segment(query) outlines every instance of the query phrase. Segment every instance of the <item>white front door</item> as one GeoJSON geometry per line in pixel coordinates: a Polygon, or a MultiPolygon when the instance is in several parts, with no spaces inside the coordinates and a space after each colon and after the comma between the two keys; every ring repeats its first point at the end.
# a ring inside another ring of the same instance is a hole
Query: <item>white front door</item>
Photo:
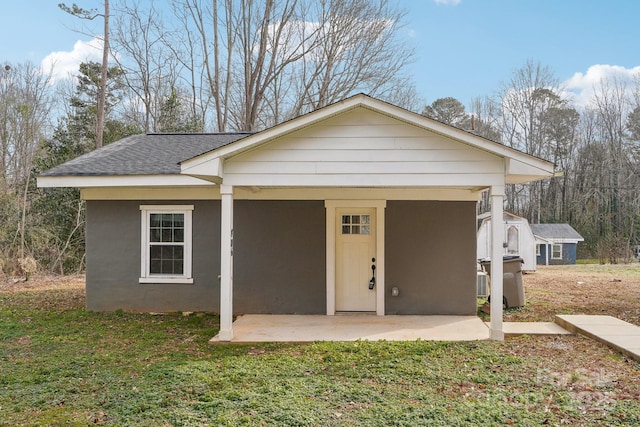
{"type": "Polygon", "coordinates": [[[376,261],[376,208],[337,208],[336,216],[336,311],[376,312],[377,275],[375,271],[376,261]]]}

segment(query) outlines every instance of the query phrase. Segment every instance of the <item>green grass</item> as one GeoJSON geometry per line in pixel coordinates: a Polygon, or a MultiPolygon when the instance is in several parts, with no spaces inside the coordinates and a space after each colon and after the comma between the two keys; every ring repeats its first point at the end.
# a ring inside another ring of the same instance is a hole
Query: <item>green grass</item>
{"type": "MultiPolygon", "coordinates": [[[[640,403],[635,399],[617,399],[595,404],[597,410],[585,410],[585,401],[569,384],[580,380],[573,370],[563,373],[567,381],[558,381],[547,371],[544,357],[513,352],[514,342],[371,342],[249,345],[209,344],[208,339],[217,333],[218,318],[210,315],[141,315],[122,313],[91,313],[66,300],[69,293],[50,291],[0,294],[0,426],[83,426],[87,425],[168,426],[411,426],[540,425],[544,424],[629,425],[640,423],[640,403]]],[[[605,394],[610,384],[595,384],[605,394]]]]}

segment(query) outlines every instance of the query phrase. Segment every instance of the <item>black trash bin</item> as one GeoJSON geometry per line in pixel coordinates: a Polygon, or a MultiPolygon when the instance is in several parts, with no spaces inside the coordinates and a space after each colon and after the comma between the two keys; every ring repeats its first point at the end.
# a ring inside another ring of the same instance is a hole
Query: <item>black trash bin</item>
{"type": "MultiPolygon", "coordinates": [[[[524,261],[520,256],[509,256],[505,255],[503,258],[503,304],[508,308],[525,306],[525,299],[523,286],[522,265],[524,261]]],[[[490,279],[491,267],[491,259],[480,260],[480,264],[490,279]]]]}

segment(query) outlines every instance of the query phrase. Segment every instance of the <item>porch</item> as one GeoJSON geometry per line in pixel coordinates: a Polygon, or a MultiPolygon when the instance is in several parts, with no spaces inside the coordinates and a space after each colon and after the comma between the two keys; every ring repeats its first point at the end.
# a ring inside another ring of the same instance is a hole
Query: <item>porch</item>
{"type": "MultiPolygon", "coordinates": [[[[394,315],[378,316],[371,314],[339,314],[334,316],[318,315],[260,315],[252,314],[240,316],[233,322],[233,343],[252,342],[292,342],[378,340],[399,341],[427,340],[434,341],[463,341],[486,340],[490,338],[490,331],[486,324],[477,316],[415,315],[394,315]]],[[[221,342],[217,334],[210,342],[221,342]]]]}
{"type": "MultiPolygon", "coordinates": [[[[252,315],[239,316],[233,324],[234,335],[232,343],[281,342],[348,341],[364,340],[409,341],[421,340],[430,341],[473,341],[490,339],[490,324],[475,316],[430,315],[394,315],[378,316],[371,314],[338,314],[334,316],[316,315],[252,315]]],[[[524,335],[566,335],[572,333],[556,322],[503,322],[504,337],[524,335]]],[[[211,339],[210,343],[224,342],[217,335],[211,339]]]]}

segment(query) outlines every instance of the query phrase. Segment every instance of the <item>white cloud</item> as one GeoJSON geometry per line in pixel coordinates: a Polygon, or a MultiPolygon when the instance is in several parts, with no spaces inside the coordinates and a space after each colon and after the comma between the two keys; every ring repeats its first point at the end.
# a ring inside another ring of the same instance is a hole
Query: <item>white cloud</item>
{"type": "Polygon", "coordinates": [[[41,63],[41,68],[45,73],[52,72],[52,82],[63,79],[69,78],[78,74],[79,65],[83,62],[92,61],[101,62],[102,52],[102,40],[95,38],[87,42],[79,40],[74,44],[72,51],[60,51],[52,52],[43,59],[41,63]]]}
{"type": "Polygon", "coordinates": [[[457,5],[462,1],[460,0],[432,0],[437,4],[447,5],[451,5],[455,6],[457,5]]]}
{"type": "Polygon", "coordinates": [[[603,82],[626,84],[629,91],[632,90],[634,76],[640,76],[640,66],[630,68],[614,65],[598,64],[589,67],[586,73],[577,72],[570,78],[562,83],[565,90],[565,96],[573,101],[577,107],[586,107],[594,97],[602,88],[603,82]]]}

